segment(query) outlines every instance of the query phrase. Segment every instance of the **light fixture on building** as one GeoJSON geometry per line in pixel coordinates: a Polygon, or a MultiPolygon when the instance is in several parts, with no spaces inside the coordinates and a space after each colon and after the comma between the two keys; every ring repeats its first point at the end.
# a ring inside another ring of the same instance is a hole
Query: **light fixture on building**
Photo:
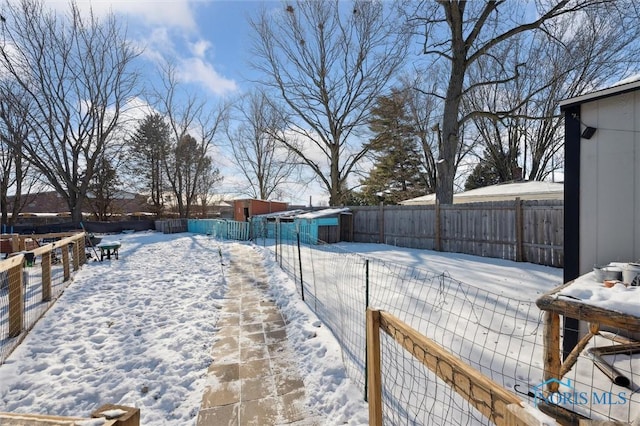
{"type": "Polygon", "coordinates": [[[591,138],[595,133],[597,129],[593,127],[587,126],[584,130],[581,135],[582,138],[587,139],[591,139],[591,138]]]}

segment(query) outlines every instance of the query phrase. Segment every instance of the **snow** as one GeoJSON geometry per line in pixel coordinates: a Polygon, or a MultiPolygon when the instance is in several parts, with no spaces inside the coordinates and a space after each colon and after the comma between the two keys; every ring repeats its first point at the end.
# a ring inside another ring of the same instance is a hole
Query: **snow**
{"type": "MultiPolygon", "coordinates": [[[[77,416],[86,415],[106,403],[139,407],[143,425],[194,425],[207,379],[207,369],[212,361],[210,349],[217,331],[216,322],[225,303],[226,281],[231,271],[223,267],[235,242],[215,240],[209,236],[189,234],[165,235],[152,231],[132,234],[103,236],[103,242],[121,241],[120,260],[88,262],[75,276],[73,281],[59,299],[0,368],[0,411],[77,416]]],[[[368,424],[367,404],[363,401],[362,390],[347,377],[340,348],[334,336],[298,295],[295,283],[277,265],[269,248],[254,247],[263,257],[269,284],[269,291],[288,322],[287,333],[307,389],[308,409],[328,424],[368,424]]],[[[340,243],[337,247],[372,258],[415,267],[438,274],[447,273],[456,280],[516,299],[532,301],[562,283],[562,270],[543,266],[460,254],[401,248],[378,244],[340,243]]]]}
{"type": "MultiPolygon", "coordinates": [[[[524,200],[536,200],[563,199],[564,189],[564,184],[544,181],[522,181],[524,182],[504,183],[488,186],[454,194],[454,204],[478,202],[515,200],[517,198],[524,200]]],[[[436,197],[434,193],[399,202],[403,205],[420,205],[435,204],[436,197]]]]}
{"type": "MultiPolygon", "coordinates": [[[[637,315],[639,309],[637,301],[640,299],[640,287],[636,286],[628,286],[621,282],[617,283],[612,287],[605,287],[602,282],[596,280],[594,272],[590,272],[581,276],[570,285],[558,292],[555,296],[557,298],[568,297],[574,299],[578,299],[583,303],[601,308],[626,314],[637,315]]],[[[627,264],[614,262],[609,265],[623,270],[627,264]]]]}
{"type": "Polygon", "coordinates": [[[299,219],[314,219],[348,212],[351,210],[348,208],[332,208],[328,209],[323,209],[305,213],[295,216],[299,219]]]}
{"type": "MultiPolygon", "coordinates": [[[[105,403],[139,407],[142,425],[194,425],[207,380],[206,373],[212,361],[210,349],[217,331],[216,322],[225,300],[226,287],[221,256],[227,256],[233,242],[220,242],[206,236],[189,234],[169,235],[151,232],[103,236],[103,243],[121,241],[120,259],[102,262],[88,262],[75,276],[73,281],[53,306],[0,368],[0,411],[84,417],[105,403]]],[[[296,295],[294,284],[273,264],[267,264],[274,296],[289,322],[288,333],[299,357],[312,411],[336,424],[367,424],[369,414],[361,392],[350,382],[342,365],[340,348],[328,330],[296,295]]]]}

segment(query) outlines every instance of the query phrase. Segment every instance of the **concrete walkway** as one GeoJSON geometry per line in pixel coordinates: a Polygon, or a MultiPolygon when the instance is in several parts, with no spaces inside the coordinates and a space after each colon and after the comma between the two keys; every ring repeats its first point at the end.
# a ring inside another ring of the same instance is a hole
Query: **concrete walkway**
{"type": "Polygon", "coordinates": [[[222,311],[217,325],[219,329],[212,350],[213,362],[209,369],[209,385],[205,390],[196,426],[233,425],[305,425],[320,424],[305,411],[305,393],[304,384],[298,373],[293,353],[288,346],[284,319],[274,302],[267,294],[267,277],[258,254],[249,247],[238,244],[232,246],[230,265],[225,266],[228,286],[227,301],[222,311]]]}

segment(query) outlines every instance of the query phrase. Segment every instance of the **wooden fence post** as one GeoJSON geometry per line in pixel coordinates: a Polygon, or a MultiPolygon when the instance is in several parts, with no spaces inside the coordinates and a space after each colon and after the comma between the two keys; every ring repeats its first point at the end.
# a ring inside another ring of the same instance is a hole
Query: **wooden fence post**
{"type": "Polygon", "coordinates": [[[522,201],[518,196],[515,201],[515,217],[516,219],[515,223],[516,227],[516,261],[521,262],[525,261],[524,256],[524,252],[523,237],[524,231],[523,206],[522,201]]]}
{"type": "Polygon", "coordinates": [[[22,275],[22,260],[24,256],[21,255],[16,257],[21,261],[16,265],[7,270],[8,275],[9,297],[9,337],[15,337],[19,336],[23,328],[24,304],[22,275]]]}
{"type": "Polygon", "coordinates": [[[43,301],[49,301],[51,298],[51,250],[42,254],[41,257],[42,281],[42,297],[43,301]]]}
{"type": "MultiPolygon", "coordinates": [[[[546,382],[552,379],[561,380],[560,373],[561,366],[560,353],[560,321],[558,313],[547,311],[544,315],[543,319],[544,367],[544,374],[543,378],[546,382]]],[[[550,392],[557,392],[559,385],[555,380],[547,383],[547,390],[550,392]]]]}
{"type": "Polygon", "coordinates": [[[369,410],[369,425],[378,426],[382,426],[382,393],[381,370],[380,341],[380,311],[377,310],[367,309],[366,315],[367,339],[367,362],[368,366],[367,379],[367,387],[369,410]]]}
{"type": "Polygon", "coordinates": [[[72,262],[73,266],[73,270],[76,271],[78,270],[80,266],[79,253],[79,242],[77,239],[75,242],[71,243],[72,245],[73,255],[72,262]]]}
{"type": "Polygon", "coordinates": [[[20,246],[20,239],[19,234],[11,234],[11,240],[12,248],[12,252],[16,252],[21,251],[20,246]]]}
{"type": "Polygon", "coordinates": [[[68,244],[66,244],[60,247],[62,254],[63,269],[64,275],[63,281],[67,281],[70,277],[69,251],[68,244]]]}
{"type": "Polygon", "coordinates": [[[77,242],[79,253],[79,260],[81,265],[85,265],[87,261],[86,256],[86,251],[85,238],[89,238],[87,237],[85,232],[85,237],[78,239],[77,242]]]}

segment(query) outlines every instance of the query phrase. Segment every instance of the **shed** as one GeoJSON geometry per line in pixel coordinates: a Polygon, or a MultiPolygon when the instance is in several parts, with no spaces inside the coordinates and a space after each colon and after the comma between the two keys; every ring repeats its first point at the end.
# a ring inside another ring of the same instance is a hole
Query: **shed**
{"type": "Polygon", "coordinates": [[[286,211],[289,208],[288,203],[264,200],[252,199],[240,199],[233,201],[234,207],[234,220],[239,221],[247,221],[250,217],[276,212],[286,211]]]}
{"type": "Polygon", "coordinates": [[[352,241],[353,228],[352,215],[348,208],[330,208],[313,211],[295,210],[284,211],[255,216],[251,218],[254,235],[269,238],[276,238],[286,240],[295,240],[299,231],[302,242],[316,244],[320,242],[329,243],[335,243],[341,241],[352,241]]]}
{"type": "Polygon", "coordinates": [[[341,241],[352,241],[353,224],[352,223],[352,214],[348,208],[329,208],[300,214],[296,216],[295,221],[302,227],[308,228],[308,232],[312,240],[330,243],[335,243],[341,241]]]}
{"type": "Polygon", "coordinates": [[[633,81],[560,102],[565,119],[565,260],[564,281],[569,281],[591,270],[594,264],[602,264],[614,261],[637,261],[640,256],[640,81],[633,81]]]}
{"type": "MultiPolygon", "coordinates": [[[[564,185],[560,183],[537,181],[522,181],[518,182],[503,183],[475,189],[460,193],[454,194],[453,201],[454,204],[485,202],[504,201],[514,200],[519,197],[522,200],[562,200],[564,195],[564,185]]],[[[433,205],[436,201],[436,194],[430,194],[403,201],[398,204],[403,205],[433,205]]]]}
{"type": "MultiPolygon", "coordinates": [[[[640,260],[640,80],[632,81],[562,101],[560,107],[565,119],[565,204],[564,237],[565,245],[564,282],[569,282],[590,271],[594,264],[604,264],[614,261],[626,262],[640,260]]],[[[568,339],[567,332],[569,328],[577,329],[575,324],[565,324],[565,351],[575,343],[577,336],[568,339]]]]}

